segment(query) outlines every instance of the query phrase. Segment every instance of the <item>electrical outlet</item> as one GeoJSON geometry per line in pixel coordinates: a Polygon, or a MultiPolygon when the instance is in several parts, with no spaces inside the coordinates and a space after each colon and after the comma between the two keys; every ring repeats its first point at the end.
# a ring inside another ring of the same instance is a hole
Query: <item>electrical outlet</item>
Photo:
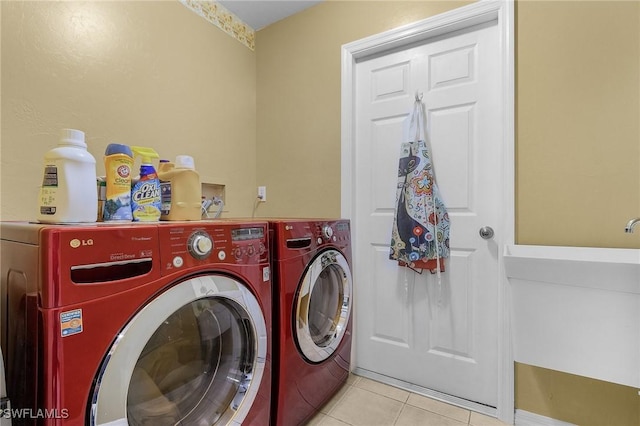
{"type": "Polygon", "coordinates": [[[260,201],[261,202],[266,202],[266,186],[259,186],[258,189],[258,198],[260,201]]]}

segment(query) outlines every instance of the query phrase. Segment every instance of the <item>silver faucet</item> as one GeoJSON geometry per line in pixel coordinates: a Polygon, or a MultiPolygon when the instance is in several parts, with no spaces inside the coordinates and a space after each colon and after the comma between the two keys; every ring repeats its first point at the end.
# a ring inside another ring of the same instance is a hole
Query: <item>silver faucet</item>
{"type": "Polygon", "coordinates": [[[627,224],[625,228],[625,232],[628,233],[633,233],[633,230],[637,223],[638,224],[640,221],[640,216],[639,218],[635,218],[630,220],[627,224]]]}

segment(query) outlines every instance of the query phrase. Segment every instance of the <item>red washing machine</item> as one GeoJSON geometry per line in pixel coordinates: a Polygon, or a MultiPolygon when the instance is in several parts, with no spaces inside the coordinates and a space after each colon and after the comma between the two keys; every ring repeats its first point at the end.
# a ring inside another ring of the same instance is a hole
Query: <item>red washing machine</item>
{"type": "Polygon", "coordinates": [[[347,379],[350,372],[352,291],[350,225],[348,220],[287,220],[270,220],[272,247],[274,317],[274,390],[272,402],[272,425],[283,426],[299,425],[307,420],[340,389],[347,379]]]}
{"type": "Polygon", "coordinates": [[[5,358],[7,385],[14,425],[150,425],[203,424],[268,425],[270,418],[271,374],[271,289],[267,222],[226,222],[206,221],[145,224],[71,226],[10,223],[1,223],[1,271],[2,352],[5,358]]]}

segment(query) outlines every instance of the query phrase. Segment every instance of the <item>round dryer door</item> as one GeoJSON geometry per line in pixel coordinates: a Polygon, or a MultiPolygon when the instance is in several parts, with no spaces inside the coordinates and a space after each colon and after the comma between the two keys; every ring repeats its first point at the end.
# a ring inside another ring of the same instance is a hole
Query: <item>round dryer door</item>
{"type": "Polygon", "coordinates": [[[119,334],[104,361],[94,389],[91,419],[92,425],[152,425],[156,426],[183,424],[241,424],[248,413],[255,398],[264,372],[267,349],[267,332],[264,318],[258,302],[251,292],[241,283],[224,276],[210,275],[190,279],[180,283],[160,295],[144,307],[119,334]]]}
{"type": "Polygon", "coordinates": [[[350,316],[351,304],[352,280],[351,273],[347,260],[339,251],[331,249],[317,255],[309,266],[300,283],[294,313],[294,326],[298,348],[307,360],[314,362],[321,362],[330,357],[340,344],[346,331],[348,321],[350,316]]]}

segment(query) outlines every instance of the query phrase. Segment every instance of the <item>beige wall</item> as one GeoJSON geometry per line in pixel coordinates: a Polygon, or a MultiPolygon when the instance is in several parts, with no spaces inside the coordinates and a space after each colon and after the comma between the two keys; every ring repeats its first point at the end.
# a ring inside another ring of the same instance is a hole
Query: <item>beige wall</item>
{"type": "Polygon", "coordinates": [[[35,219],[38,189],[42,176],[42,156],[57,143],[60,128],[69,127],[85,131],[90,151],[97,160],[98,174],[104,174],[103,155],[106,145],[112,141],[154,147],[163,158],[174,159],[177,154],[194,155],[203,182],[226,184],[227,215],[250,216],[254,204],[256,179],[255,118],[255,53],[177,2],[2,2],[2,110],[1,219],[6,220],[35,219]]]}
{"type": "Polygon", "coordinates": [[[258,135],[258,183],[268,187],[268,201],[260,205],[257,211],[259,216],[340,217],[340,197],[341,45],[458,7],[471,2],[444,1],[410,2],[396,1],[328,1],[313,7],[291,18],[281,21],[258,32],[256,36],[258,79],[257,117],[258,135]]]}
{"type": "MultiPolygon", "coordinates": [[[[328,1],[258,32],[256,54],[176,2],[2,2],[2,184],[0,217],[6,220],[32,218],[35,211],[42,153],[55,145],[60,127],[76,127],[85,131],[101,175],[103,148],[111,141],[152,146],[167,158],[183,153],[194,155],[204,182],[227,184],[227,216],[245,216],[252,213],[256,185],[267,185],[269,199],[256,210],[258,216],[338,216],[340,212],[340,45],[466,4],[454,1],[402,2],[328,1]]],[[[620,231],[629,218],[640,215],[640,2],[525,2],[517,2],[517,240],[523,244],[640,247],[640,238],[620,231]]]]}
{"type": "MultiPolygon", "coordinates": [[[[589,1],[553,2],[518,1],[516,21],[517,99],[517,178],[516,235],[519,244],[622,247],[640,247],[640,238],[622,232],[628,219],[640,215],[640,100],[640,2],[589,1]]],[[[340,46],[346,43],[463,5],[458,2],[405,2],[329,1],[257,32],[258,106],[258,181],[269,188],[268,202],[259,206],[258,215],[340,216],[340,46]]]]}
{"type": "Polygon", "coordinates": [[[517,8],[517,240],[522,244],[610,247],[640,247],[640,236],[623,234],[623,227],[629,219],[640,215],[640,1],[581,1],[561,2],[519,1],[517,8]]]}
{"type": "Polygon", "coordinates": [[[640,426],[640,398],[638,394],[638,389],[621,385],[524,364],[515,363],[515,370],[516,385],[515,390],[515,404],[517,408],[551,418],[583,426],[640,426]]]}

